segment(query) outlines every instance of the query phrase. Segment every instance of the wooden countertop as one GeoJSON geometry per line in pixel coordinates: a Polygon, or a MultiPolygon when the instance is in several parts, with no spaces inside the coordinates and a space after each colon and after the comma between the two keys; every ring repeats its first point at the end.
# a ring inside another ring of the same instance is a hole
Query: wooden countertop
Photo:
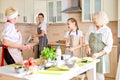
{"type": "Polygon", "coordinates": [[[31,42],[26,44],[30,45],[35,46],[40,44],[37,42],[31,42]]]}
{"type": "Polygon", "coordinates": [[[53,45],[58,46],[56,45],[65,46],[65,44],[61,43],[51,42],[47,44],[49,45],[53,45]]]}
{"type": "MultiPolygon", "coordinates": [[[[56,45],[65,46],[65,44],[63,43],[51,42],[49,43],[47,44],[50,45],[55,45],[58,46],[56,45]]],[[[117,47],[119,45],[113,45],[113,47],[117,47]]],[[[82,45],[85,46],[85,44],[82,45]]]]}

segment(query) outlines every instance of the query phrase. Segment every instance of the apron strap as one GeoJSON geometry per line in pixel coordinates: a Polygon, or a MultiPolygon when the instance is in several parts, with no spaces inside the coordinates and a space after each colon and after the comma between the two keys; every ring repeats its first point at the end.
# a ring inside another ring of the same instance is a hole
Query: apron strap
{"type": "Polygon", "coordinates": [[[13,23],[9,20],[5,21],[11,23],[13,23]]]}
{"type": "Polygon", "coordinates": [[[4,66],[4,48],[8,48],[7,47],[3,45],[2,47],[2,51],[1,62],[1,66],[4,66]]]}

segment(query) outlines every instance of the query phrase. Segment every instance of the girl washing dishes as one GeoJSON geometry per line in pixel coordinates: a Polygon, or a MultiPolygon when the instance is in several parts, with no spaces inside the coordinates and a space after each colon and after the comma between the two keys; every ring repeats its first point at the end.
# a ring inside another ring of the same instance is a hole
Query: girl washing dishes
{"type": "Polygon", "coordinates": [[[2,52],[2,60],[1,65],[4,65],[4,57],[7,64],[9,64],[17,63],[18,64],[22,64],[23,62],[23,58],[21,52],[23,50],[30,49],[31,46],[29,45],[23,45],[22,42],[22,37],[20,32],[16,26],[15,25],[17,21],[18,17],[18,10],[14,9],[16,8],[10,7],[7,9],[6,8],[5,15],[7,17],[7,21],[5,22],[4,27],[2,34],[2,45],[3,43],[2,52]]]}

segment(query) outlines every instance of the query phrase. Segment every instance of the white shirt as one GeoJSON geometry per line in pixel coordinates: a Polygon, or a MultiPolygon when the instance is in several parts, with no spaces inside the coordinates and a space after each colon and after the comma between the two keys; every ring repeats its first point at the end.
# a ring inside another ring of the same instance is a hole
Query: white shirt
{"type": "Polygon", "coordinates": [[[15,30],[15,25],[8,22],[7,22],[4,24],[4,28],[2,34],[2,38],[13,42],[19,42],[20,41],[20,37],[16,29],[15,30]]]}
{"type": "Polygon", "coordinates": [[[45,22],[43,22],[37,27],[41,27],[41,30],[45,31],[45,34],[47,34],[47,26],[45,22]]]}
{"type": "Polygon", "coordinates": [[[68,38],[70,35],[77,36],[80,38],[83,37],[82,31],[78,30],[77,29],[77,34],[76,31],[72,32],[74,31],[69,32],[71,31],[67,31],[64,37],[64,38],[68,38]],[[69,33],[70,33],[70,34],[69,35],[69,33]]]}
{"type": "MultiPolygon", "coordinates": [[[[4,24],[4,28],[2,34],[2,39],[4,39],[8,40],[12,42],[14,42],[18,44],[22,44],[22,37],[20,32],[17,32],[16,28],[15,30],[15,25],[11,23],[7,22],[4,24]]],[[[20,50],[16,48],[14,48],[8,47],[8,50],[10,54],[16,63],[23,62],[23,58],[20,50]]]]}
{"type": "Polygon", "coordinates": [[[100,33],[102,34],[102,39],[103,43],[107,46],[104,47],[105,52],[108,53],[111,51],[113,43],[113,38],[112,33],[110,29],[107,25],[105,25],[99,29],[97,30],[96,26],[95,25],[91,25],[85,37],[85,44],[89,44],[89,36],[91,32],[93,33],[97,33],[95,34],[100,33]]]}

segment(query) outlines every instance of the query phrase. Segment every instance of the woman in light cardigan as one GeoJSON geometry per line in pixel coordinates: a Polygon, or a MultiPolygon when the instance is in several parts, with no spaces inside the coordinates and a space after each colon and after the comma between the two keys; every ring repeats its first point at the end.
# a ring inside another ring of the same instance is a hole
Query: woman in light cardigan
{"type": "MultiPolygon", "coordinates": [[[[109,73],[110,71],[109,55],[110,52],[112,48],[113,42],[113,38],[112,33],[110,29],[107,25],[108,21],[109,22],[107,14],[104,12],[96,12],[93,16],[93,25],[91,25],[87,33],[85,39],[86,49],[86,53],[89,57],[90,56],[95,59],[98,58],[96,59],[100,59],[100,60],[99,64],[98,62],[96,67],[97,73],[97,80],[104,80],[104,75],[105,73],[109,73]]],[[[88,70],[88,80],[90,77],[89,71],[88,70]]]]}

